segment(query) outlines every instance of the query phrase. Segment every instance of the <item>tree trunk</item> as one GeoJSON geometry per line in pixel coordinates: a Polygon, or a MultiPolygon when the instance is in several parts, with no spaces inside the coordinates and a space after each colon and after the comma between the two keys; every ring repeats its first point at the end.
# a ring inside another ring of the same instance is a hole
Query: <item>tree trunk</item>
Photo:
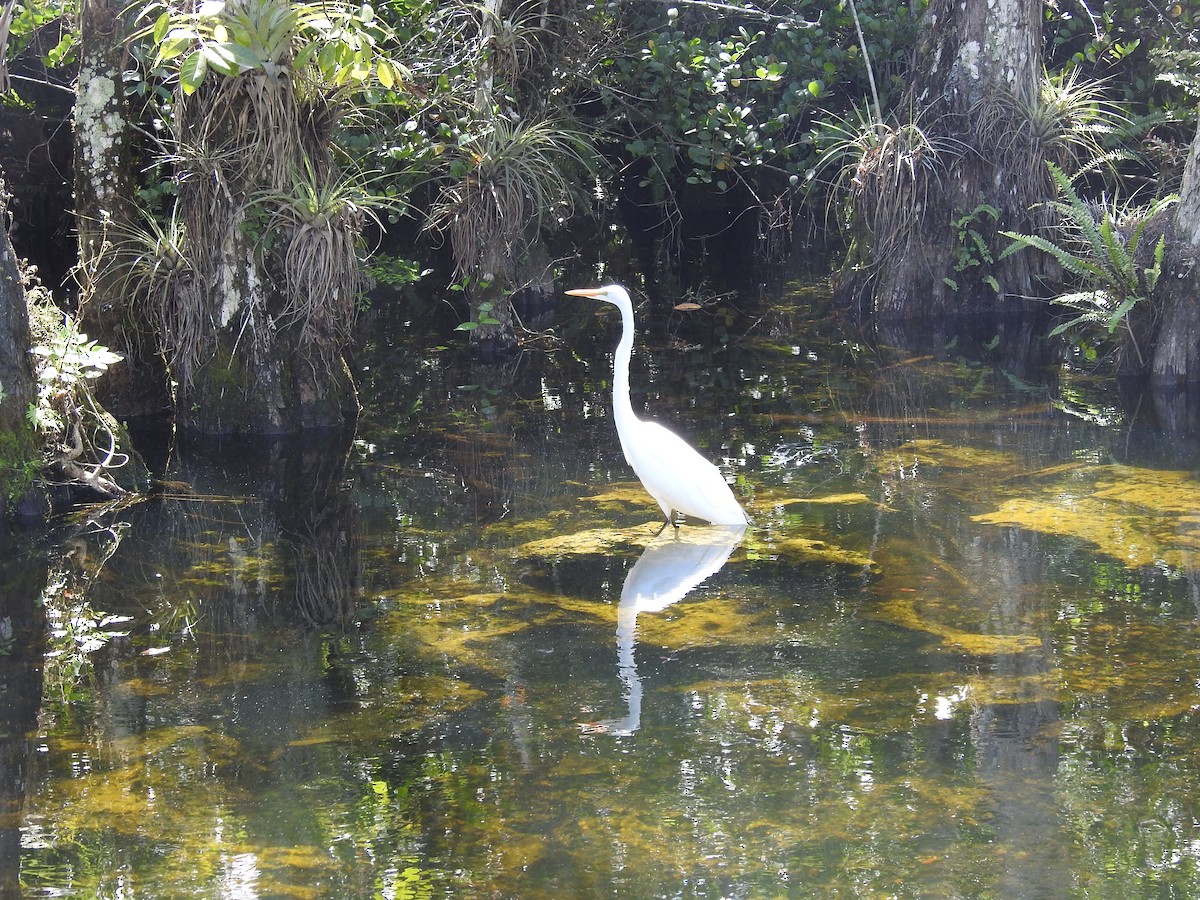
{"type": "Polygon", "coordinates": [[[1028,109],[1037,101],[1041,71],[1040,44],[1041,0],[993,0],[989,3],[933,0],[924,16],[922,37],[915,52],[915,72],[906,107],[912,110],[913,120],[892,126],[877,122],[874,142],[859,164],[854,214],[855,246],[838,290],[842,297],[882,319],[911,319],[959,313],[1020,311],[1034,293],[1046,262],[1033,254],[1015,254],[1001,261],[995,239],[997,231],[1037,232],[1029,208],[1052,193],[1041,149],[1028,128],[1028,109]]]}
{"type": "Polygon", "coordinates": [[[481,286],[472,288],[469,292],[473,321],[481,324],[470,333],[470,346],[473,354],[482,359],[492,359],[506,356],[519,346],[518,330],[537,326],[524,320],[526,310],[544,306],[548,299],[558,295],[553,273],[553,261],[543,242],[535,233],[525,244],[513,248],[513,255],[506,259],[496,261],[496,269],[487,282],[477,281],[481,286]]]}
{"type": "Polygon", "coordinates": [[[0,272],[0,530],[12,513],[38,514],[44,512],[45,501],[36,488],[35,480],[40,472],[40,447],[27,416],[30,405],[35,402],[37,392],[30,356],[31,337],[25,290],[17,258],[8,236],[8,195],[0,178],[0,272]]]}
{"type": "Polygon", "coordinates": [[[135,302],[120,263],[120,254],[134,252],[128,245],[140,219],[135,199],[137,163],[122,77],[126,56],[125,41],[128,31],[121,17],[126,4],[109,0],[83,0],[80,9],[79,69],[74,117],[74,186],[78,243],[81,327],[92,337],[126,357],[125,365],[111,368],[96,384],[96,392],[103,405],[120,418],[161,413],[171,405],[166,373],[152,325],[135,302]]]}
{"type": "Polygon", "coordinates": [[[357,395],[342,352],[354,319],[359,283],[355,242],[363,223],[353,204],[338,196],[338,174],[329,157],[330,135],[336,116],[319,98],[301,101],[289,79],[255,70],[225,79],[210,78],[199,92],[179,100],[175,124],[179,145],[190,149],[179,182],[179,208],[186,225],[189,275],[176,280],[164,298],[162,318],[177,388],[177,420],[184,429],[206,434],[289,434],[311,429],[340,429],[352,426],[357,416],[357,395]],[[313,197],[327,198],[319,209],[305,205],[313,197]]]}
{"type": "Polygon", "coordinates": [[[1152,381],[1159,385],[1170,385],[1200,382],[1200,128],[1199,126],[1185,167],[1179,202],[1174,208],[1172,225],[1167,234],[1169,246],[1154,298],[1162,307],[1162,315],[1159,321],[1150,369],[1152,381]]]}
{"type": "Polygon", "coordinates": [[[205,205],[207,211],[214,214],[215,235],[220,244],[199,271],[208,273],[209,290],[202,290],[200,276],[182,283],[174,294],[176,334],[193,326],[203,329],[195,359],[175,366],[179,375],[177,421],[187,431],[215,435],[240,434],[273,435],[294,433],[310,429],[342,429],[353,424],[357,416],[357,396],[351,375],[339,351],[306,344],[296,324],[276,326],[275,319],[283,305],[279,276],[268,269],[244,223],[244,208],[235,204],[205,205]]]}

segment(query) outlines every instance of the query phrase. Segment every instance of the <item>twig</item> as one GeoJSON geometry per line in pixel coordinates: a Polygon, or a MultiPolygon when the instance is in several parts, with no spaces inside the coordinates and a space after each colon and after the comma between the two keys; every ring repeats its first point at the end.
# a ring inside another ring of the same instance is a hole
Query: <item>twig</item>
{"type": "Polygon", "coordinates": [[[849,0],[849,7],[851,12],[860,46],[862,50],[876,115],[876,128],[882,126],[883,117],[871,61],[854,0],[849,0]]]}

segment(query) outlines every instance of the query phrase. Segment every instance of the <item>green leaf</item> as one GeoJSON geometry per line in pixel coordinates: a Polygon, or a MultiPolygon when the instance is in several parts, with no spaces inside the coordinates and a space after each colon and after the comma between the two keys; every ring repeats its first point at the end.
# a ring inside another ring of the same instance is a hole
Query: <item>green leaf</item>
{"type": "Polygon", "coordinates": [[[465,331],[467,332],[475,330],[479,327],[480,323],[473,321],[468,321],[460,324],[454,329],[457,331],[465,331]]]}
{"type": "Polygon", "coordinates": [[[61,39],[46,55],[46,63],[51,67],[58,67],[73,58],[73,51],[78,41],[78,36],[76,32],[68,30],[61,39]]]}
{"type": "Polygon", "coordinates": [[[1086,315],[1082,315],[1057,326],[1049,332],[1049,336],[1053,337],[1061,334],[1069,330],[1080,323],[1091,321],[1090,317],[1086,315]]]}
{"type": "Polygon", "coordinates": [[[164,11],[158,18],[155,23],[152,30],[153,41],[157,45],[161,45],[165,38],[170,27],[170,15],[169,11],[164,11]]]}
{"type": "Polygon", "coordinates": [[[398,80],[390,63],[386,60],[380,59],[376,65],[376,72],[379,83],[385,88],[390,89],[394,87],[398,80]]]}
{"type": "Polygon", "coordinates": [[[250,48],[234,42],[208,44],[206,48],[209,52],[207,57],[209,64],[223,75],[232,76],[248,71],[262,68],[264,60],[250,48]],[[218,67],[215,56],[219,56],[222,65],[218,67]]]}
{"type": "Polygon", "coordinates": [[[173,59],[181,55],[194,45],[199,36],[195,32],[184,29],[172,29],[164,41],[159,44],[157,59],[161,62],[173,59]]]}
{"type": "Polygon", "coordinates": [[[1004,250],[999,258],[1003,259],[1025,246],[1029,246],[1047,253],[1054,257],[1063,268],[1082,277],[1094,277],[1103,278],[1104,274],[1103,269],[1096,264],[1073,255],[1063,248],[1044,238],[1034,235],[1024,235],[1002,230],[1001,234],[1017,242],[1004,250]]]}
{"type": "Polygon", "coordinates": [[[1162,270],[1162,266],[1165,249],[1165,235],[1161,235],[1155,247],[1153,266],[1145,270],[1147,289],[1149,292],[1153,292],[1156,286],[1162,270]]]}
{"type": "Polygon", "coordinates": [[[1109,316],[1107,326],[1109,334],[1112,334],[1128,313],[1134,306],[1143,299],[1139,296],[1130,296],[1125,298],[1109,316]]]}
{"type": "Polygon", "coordinates": [[[315,42],[311,42],[304,45],[296,54],[293,61],[293,69],[298,70],[302,69],[310,63],[320,48],[315,42]]]}
{"type": "Polygon", "coordinates": [[[187,57],[180,66],[179,79],[182,92],[186,95],[190,95],[194,93],[203,81],[207,70],[204,52],[197,50],[187,57]]]}

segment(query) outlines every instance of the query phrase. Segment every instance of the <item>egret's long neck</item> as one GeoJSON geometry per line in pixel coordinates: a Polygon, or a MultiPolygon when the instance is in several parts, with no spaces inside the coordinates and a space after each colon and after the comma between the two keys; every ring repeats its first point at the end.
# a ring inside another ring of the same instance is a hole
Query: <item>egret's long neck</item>
{"type": "Polygon", "coordinates": [[[619,428],[622,422],[629,422],[637,420],[630,400],[629,369],[635,329],[633,309],[630,303],[619,304],[622,318],[622,336],[615,352],[613,380],[613,401],[614,419],[619,428]]]}

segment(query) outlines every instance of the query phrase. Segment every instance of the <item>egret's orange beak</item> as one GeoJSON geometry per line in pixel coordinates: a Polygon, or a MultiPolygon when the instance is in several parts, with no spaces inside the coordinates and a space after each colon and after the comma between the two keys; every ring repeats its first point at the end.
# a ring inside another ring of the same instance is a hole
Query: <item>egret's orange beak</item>
{"type": "Polygon", "coordinates": [[[593,298],[597,297],[603,290],[599,288],[578,288],[576,289],[570,289],[565,291],[565,294],[569,295],[593,298]]]}

